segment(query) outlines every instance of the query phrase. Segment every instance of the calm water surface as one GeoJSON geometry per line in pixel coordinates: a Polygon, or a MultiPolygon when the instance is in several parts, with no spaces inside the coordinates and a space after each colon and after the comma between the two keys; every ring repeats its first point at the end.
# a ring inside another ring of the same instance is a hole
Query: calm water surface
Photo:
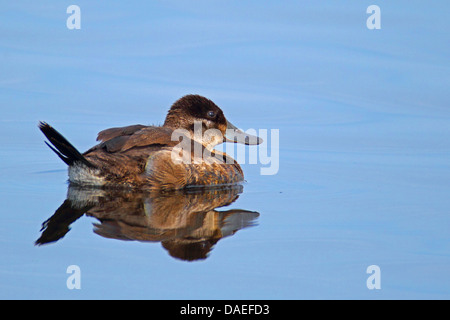
{"type": "Polygon", "coordinates": [[[3,2],[0,17],[0,105],[2,114],[0,121],[0,298],[89,299],[283,299],[320,298],[407,299],[450,298],[450,232],[449,199],[450,163],[449,54],[448,2],[440,1],[439,7],[419,1],[379,1],[382,12],[382,30],[366,29],[368,1],[289,1],[281,5],[277,1],[213,3],[201,0],[194,6],[176,0],[162,3],[138,2],[133,6],[102,1],[77,1],[82,13],[82,30],[66,29],[66,7],[73,3],[44,1],[3,2]],[[243,187],[160,197],[142,194],[114,194],[68,189],[66,167],[45,145],[37,126],[39,119],[51,123],[83,152],[93,145],[98,131],[113,126],[162,123],[169,105],[187,93],[200,93],[215,101],[234,124],[245,129],[280,129],[279,170],[276,175],[260,175],[263,164],[242,164],[247,180],[243,187]],[[78,265],[81,271],[81,290],[67,290],[67,266],[78,265]],[[377,264],[381,270],[381,290],[368,290],[366,268],[377,264]],[[50,219],[57,211],[63,219],[50,219]],[[37,239],[48,244],[35,247],[37,239]]]}

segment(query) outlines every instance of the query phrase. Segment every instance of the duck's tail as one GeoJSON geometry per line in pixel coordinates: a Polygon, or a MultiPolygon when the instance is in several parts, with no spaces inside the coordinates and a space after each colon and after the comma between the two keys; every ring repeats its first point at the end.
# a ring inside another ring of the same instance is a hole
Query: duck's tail
{"type": "Polygon", "coordinates": [[[96,167],[86,159],[74,146],[55,129],[45,122],[40,122],[38,126],[42,133],[47,137],[50,142],[54,147],[52,147],[49,143],[45,142],[59,157],[63,161],[70,166],[77,162],[83,163],[85,165],[92,168],[96,167]]]}

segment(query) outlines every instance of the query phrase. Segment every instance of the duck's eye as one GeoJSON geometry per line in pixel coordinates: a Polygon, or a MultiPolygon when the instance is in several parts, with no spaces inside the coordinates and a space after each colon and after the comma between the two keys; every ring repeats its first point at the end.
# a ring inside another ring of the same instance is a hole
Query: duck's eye
{"type": "Polygon", "coordinates": [[[209,111],[208,110],[207,115],[209,118],[214,118],[216,114],[214,111],[209,111]]]}

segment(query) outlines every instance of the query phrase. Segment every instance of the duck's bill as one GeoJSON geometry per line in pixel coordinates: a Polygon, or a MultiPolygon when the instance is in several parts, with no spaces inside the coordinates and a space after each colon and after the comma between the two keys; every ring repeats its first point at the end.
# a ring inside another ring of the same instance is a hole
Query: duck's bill
{"type": "Polygon", "coordinates": [[[264,142],[262,139],[256,136],[248,134],[240,130],[227,120],[227,128],[226,133],[224,137],[224,142],[228,142],[239,143],[247,145],[258,145],[264,142]]]}

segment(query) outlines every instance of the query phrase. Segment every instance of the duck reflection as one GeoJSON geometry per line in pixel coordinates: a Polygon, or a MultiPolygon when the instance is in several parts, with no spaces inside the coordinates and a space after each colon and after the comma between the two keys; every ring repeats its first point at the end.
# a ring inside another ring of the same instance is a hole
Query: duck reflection
{"type": "Polygon", "coordinates": [[[94,223],[94,232],[102,237],[123,240],[134,240],[148,242],[160,242],[172,257],[188,261],[206,259],[213,247],[220,239],[232,235],[241,229],[255,225],[259,213],[251,211],[236,209],[220,211],[214,209],[234,203],[243,189],[242,185],[236,185],[211,189],[193,189],[168,193],[141,193],[110,190],[89,189],[69,186],[67,198],[64,202],[48,220],[43,223],[40,237],[36,242],[36,246],[58,241],[70,230],[70,225],[84,215],[96,218],[98,222],[94,223]]]}

